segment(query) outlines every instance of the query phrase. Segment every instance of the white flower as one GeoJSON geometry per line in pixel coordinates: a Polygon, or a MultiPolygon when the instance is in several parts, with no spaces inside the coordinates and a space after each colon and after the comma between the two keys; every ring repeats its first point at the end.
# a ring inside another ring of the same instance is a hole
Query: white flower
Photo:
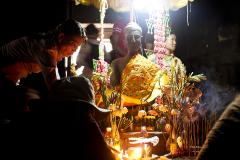
{"type": "Polygon", "coordinates": [[[139,110],[138,113],[138,117],[142,118],[147,115],[146,111],[144,110],[139,110]]]}
{"type": "Polygon", "coordinates": [[[123,115],[124,114],[128,113],[128,110],[125,106],[122,110],[123,115]]]}
{"type": "Polygon", "coordinates": [[[179,113],[180,112],[176,109],[172,109],[171,111],[171,115],[174,116],[178,115],[179,113]]]}
{"type": "Polygon", "coordinates": [[[180,136],[177,138],[177,143],[179,147],[179,148],[183,148],[183,144],[182,139],[180,136]]]}

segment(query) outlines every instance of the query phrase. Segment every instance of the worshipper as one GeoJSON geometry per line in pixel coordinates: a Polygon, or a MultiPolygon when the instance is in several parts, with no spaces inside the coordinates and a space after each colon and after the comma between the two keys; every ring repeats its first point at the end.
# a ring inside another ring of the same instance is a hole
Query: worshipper
{"type": "Polygon", "coordinates": [[[3,129],[3,133],[7,133],[2,141],[1,145],[4,145],[4,149],[10,148],[11,154],[7,156],[9,157],[18,155],[18,158],[31,158],[33,159],[38,158],[42,159],[46,157],[56,159],[64,158],[65,159],[78,159],[101,160],[113,160],[114,156],[106,143],[99,127],[97,121],[106,117],[110,111],[106,109],[98,108],[95,104],[93,87],[89,79],[83,76],[77,77],[70,77],[56,81],[53,85],[47,100],[32,101],[31,106],[31,112],[25,113],[10,130],[10,133],[3,129]]]}
{"type": "Polygon", "coordinates": [[[238,94],[234,100],[228,105],[218,120],[217,120],[212,128],[208,134],[206,139],[198,155],[197,156],[196,160],[202,160],[223,159],[238,159],[239,155],[239,150],[237,146],[240,142],[239,138],[240,132],[240,94],[238,94]]]}
{"type": "Polygon", "coordinates": [[[163,62],[163,67],[167,69],[169,71],[171,67],[171,65],[174,65],[175,67],[179,67],[177,66],[182,65],[182,61],[177,57],[174,54],[174,52],[176,48],[176,36],[175,34],[171,34],[166,38],[165,45],[166,49],[162,60],[163,62]]]}
{"type": "Polygon", "coordinates": [[[112,46],[112,50],[110,52],[106,53],[105,52],[104,60],[110,64],[112,63],[112,61],[118,58],[123,57],[127,54],[127,47],[125,41],[124,29],[126,26],[128,22],[125,19],[121,18],[114,23],[113,27],[113,31],[111,36],[110,37],[110,41],[112,46]]]}
{"type": "Polygon", "coordinates": [[[40,33],[34,34],[17,39],[10,42],[0,47],[0,74],[6,79],[16,83],[22,78],[26,78],[29,74],[42,72],[47,86],[50,88],[51,84],[55,81],[57,77],[56,68],[57,62],[61,61],[63,57],[67,57],[73,54],[78,47],[85,39],[85,33],[79,22],[72,19],[67,19],[66,21],[46,33],[40,33]]]}
{"type": "Polygon", "coordinates": [[[85,30],[87,38],[87,41],[81,47],[77,57],[76,64],[77,64],[76,69],[81,68],[79,67],[84,66],[84,68],[82,74],[83,75],[88,78],[91,79],[93,72],[93,59],[98,60],[99,60],[99,47],[100,41],[98,40],[99,36],[99,31],[94,24],[92,24],[92,23],[88,25],[85,30]]]}
{"type": "Polygon", "coordinates": [[[42,33],[34,34],[17,39],[12,41],[5,45],[0,47],[0,103],[1,101],[0,110],[0,124],[7,124],[13,120],[15,115],[19,112],[23,112],[28,110],[27,105],[29,99],[36,98],[40,98],[37,91],[22,85],[18,85],[20,79],[28,76],[29,74],[34,73],[42,72],[46,83],[45,83],[48,88],[50,88],[52,83],[56,80],[57,76],[56,68],[57,62],[61,60],[64,57],[70,56],[85,39],[85,33],[79,22],[72,19],[67,19],[66,21],[46,33],[42,33]]]}
{"type": "Polygon", "coordinates": [[[117,44],[116,46],[115,42],[116,44],[115,40],[116,41],[114,38],[113,33],[110,37],[110,42],[112,46],[112,50],[110,52],[106,52],[104,56],[104,60],[109,64],[111,64],[113,60],[117,59],[118,58],[122,57],[118,52],[116,48],[117,44]]]}

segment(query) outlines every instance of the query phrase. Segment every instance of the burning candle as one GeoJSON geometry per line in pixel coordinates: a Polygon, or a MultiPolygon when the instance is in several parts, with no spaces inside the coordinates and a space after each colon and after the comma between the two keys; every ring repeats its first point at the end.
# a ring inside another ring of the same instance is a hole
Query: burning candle
{"type": "Polygon", "coordinates": [[[151,148],[148,144],[144,144],[143,146],[144,152],[144,158],[147,158],[151,156],[150,154],[151,148]]]}
{"type": "Polygon", "coordinates": [[[127,151],[128,157],[129,160],[137,160],[141,158],[142,156],[142,148],[140,147],[129,147],[127,151]]]}
{"type": "Polygon", "coordinates": [[[107,127],[106,130],[107,132],[111,132],[112,130],[112,128],[111,127],[107,127]]]}

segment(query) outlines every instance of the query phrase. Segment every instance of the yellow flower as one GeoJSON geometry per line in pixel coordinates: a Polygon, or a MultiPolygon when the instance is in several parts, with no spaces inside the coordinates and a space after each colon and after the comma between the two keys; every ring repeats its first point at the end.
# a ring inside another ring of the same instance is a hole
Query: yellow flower
{"type": "Polygon", "coordinates": [[[172,155],[177,155],[178,154],[178,150],[177,143],[174,143],[174,142],[170,144],[170,151],[172,155]]]}
{"type": "Polygon", "coordinates": [[[118,109],[114,111],[113,114],[114,115],[117,117],[120,117],[121,118],[123,113],[122,112],[120,109],[118,109]]]}
{"type": "Polygon", "coordinates": [[[162,87],[166,86],[170,84],[170,80],[167,74],[163,74],[160,79],[160,86],[162,87]]]}
{"type": "Polygon", "coordinates": [[[159,107],[159,111],[163,112],[165,112],[163,113],[168,112],[168,106],[166,105],[160,105],[159,107]]]}

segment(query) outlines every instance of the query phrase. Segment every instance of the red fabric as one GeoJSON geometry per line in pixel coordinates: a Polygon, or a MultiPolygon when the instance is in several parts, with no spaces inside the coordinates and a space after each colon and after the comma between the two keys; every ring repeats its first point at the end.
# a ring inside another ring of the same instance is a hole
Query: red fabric
{"type": "Polygon", "coordinates": [[[118,34],[119,36],[118,46],[127,52],[127,47],[125,45],[124,41],[125,37],[124,36],[124,29],[128,22],[126,20],[122,19],[121,19],[119,20],[118,20],[114,23],[113,28],[113,32],[114,34],[118,34]]]}

